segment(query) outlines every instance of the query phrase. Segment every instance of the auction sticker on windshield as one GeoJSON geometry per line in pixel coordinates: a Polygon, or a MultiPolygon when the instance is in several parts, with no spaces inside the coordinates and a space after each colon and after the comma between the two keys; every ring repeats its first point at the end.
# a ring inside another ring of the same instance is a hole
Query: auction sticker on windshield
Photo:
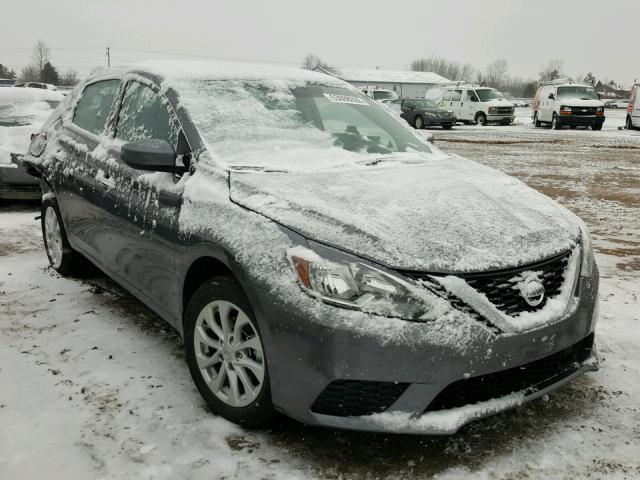
{"type": "Polygon", "coordinates": [[[335,103],[342,103],[359,105],[370,106],[365,100],[355,96],[346,95],[338,94],[324,93],[324,96],[332,102],[335,103]]]}

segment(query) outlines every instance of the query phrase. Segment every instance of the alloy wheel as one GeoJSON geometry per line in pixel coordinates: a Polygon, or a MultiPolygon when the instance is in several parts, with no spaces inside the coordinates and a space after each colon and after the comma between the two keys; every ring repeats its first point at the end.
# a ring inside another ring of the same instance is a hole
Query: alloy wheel
{"type": "Polygon", "coordinates": [[[232,407],[245,407],[255,401],[263,387],[265,376],[265,359],[259,335],[256,328],[245,312],[231,302],[216,300],[206,305],[200,313],[196,321],[193,341],[198,368],[209,389],[219,400],[232,407]]]}
{"type": "Polygon", "coordinates": [[[46,248],[54,268],[59,268],[62,262],[63,248],[62,235],[57,215],[53,207],[52,206],[48,206],[45,212],[45,230],[46,248]]]}
{"type": "Polygon", "coordinates": [[[417,129],[421,129],[424,127],[424,123],[421,117],[417,116],[415,120],[415,128],[417,129]]]}

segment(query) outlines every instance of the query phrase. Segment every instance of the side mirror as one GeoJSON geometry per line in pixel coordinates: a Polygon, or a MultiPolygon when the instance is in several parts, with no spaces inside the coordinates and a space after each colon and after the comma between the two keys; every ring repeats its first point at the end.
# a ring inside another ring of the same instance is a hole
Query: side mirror
{"type": "Polygon", "coordinates": [[[550,93],[548,97],[548,99],[555,100],[555,97],[553,93],[550,93]]]}
{"type": "Polygon", "coordinates": [[[131,167],[138,170],[157,171],[172,172],[176,171],[176,154],[172,147],[164,140],[152,139],[148,139],[137,142],[124,144],[121,148],[121,157],[124,162],[131,167]]]}

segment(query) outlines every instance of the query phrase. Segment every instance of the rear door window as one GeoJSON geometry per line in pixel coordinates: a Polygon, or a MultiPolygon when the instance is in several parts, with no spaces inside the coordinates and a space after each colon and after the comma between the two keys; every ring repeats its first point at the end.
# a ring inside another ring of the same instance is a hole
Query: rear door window
{"type": "Polygon", "coordinates": [[[73,120],[74,124],[83,129],[99,136],[103,131],[112,106],[114,98],[120,84],[120,80],[115,79],[113,80],[106,80],[93,83],[85,87],[81,98],[76,107],[73,120]]]}
{"type": "Polygon", "coordinates": [[[116,138],[129,142],[136,142],[147,139],[153,139],[164,140],[175,149],[177,145],[178,133],[178,123],[165,97],[159,95],[150,88],[138,82],[132,81],[127,86],[120,111],[116,131],[116,138]]]}
{"type": "Polygon", "coordinates": [[[451,100],[454,101],[459,101],[461,100],[462,92],[461,90],[456,90],[452,92],[452,95],[451,100]]]}

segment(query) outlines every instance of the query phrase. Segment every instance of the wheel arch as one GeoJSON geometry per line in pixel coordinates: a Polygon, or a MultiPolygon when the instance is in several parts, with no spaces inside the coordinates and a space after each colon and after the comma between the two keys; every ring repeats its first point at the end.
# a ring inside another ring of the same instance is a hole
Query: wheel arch
{"type": "Polygon", "coordinates": [[[184,323],[184,313],[191,298],[198,288],[207,281],[217,276],[224,275],[228,275],[237,279],[237,277],[226,263],[219,259],[212,256],[203,255],[193,260],[187,271],[182,284],[182,320],[184,323]]]}

